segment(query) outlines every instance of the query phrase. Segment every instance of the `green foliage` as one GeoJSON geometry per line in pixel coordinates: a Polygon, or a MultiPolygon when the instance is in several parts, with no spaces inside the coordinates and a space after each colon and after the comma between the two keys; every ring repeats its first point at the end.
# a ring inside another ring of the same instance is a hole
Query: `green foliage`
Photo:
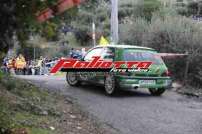
{"type": "Polygon", "coordinates": [[[201,56],[202,50],[202,33],[199,26],[201,25],[189,18],[183,17],[179,15],[174,11],[166,9],[161,9],[157,12],[153,13],[153,17],[152,17],[150,22],[148,23],[146,19],[141,18],[137,18],[133,21],[127,24],[121,25],[120,29],[121,35],[121,41],[128,44],[129,43],[135,45],[141,45],[150,47],[155,48],[158,52],[173,53],[184,53],[188,52],[190,56],[182,58],[177,58],[174,60],[166,60],[167,64],[168,64],[169,68],[176,79],[183,80],[185,71],[185,68],[187,60],[191,63],[188,64],[190,65],[188,75],[188,82],[191,84],[196,86],[201,85],[202,81],[202,64],[199,62],[202,58],[202,54],[201,56]]]}
{"type": "Polygon", "coordinates": [[[121,2],[119,10],[119,18],[121,22],[124,21],[125,18],[137,18],[141,17],[147,19],[145,20],[150,21],[152,17],[153,12],[155,12],[159,10],[161,6],[161,2],[158,1],[160,0],[140,0],[132,1],[128,0],[130,1],[121,2]]]}
{"type": "Polygon", "coordinates": [[[57,25],[55,23],[51,22],[47,22],[44,27],[43,30],[43,36],[48,40],[56,40],[57,38],[57,25]]]}
{"type": "Polygon", "coordinates": [[[4,99],[6,98],[2,98],[1,96],[0,101],[0,133],[3,134],[9,132],[9,129],[13,128],[15,125],[14,123],[13,125],[13,121],[12,119],[9,115],[8,110],[9,105],[3,102],[9,101],[4,99]]]}
{"type": "MultiPolygon", "coordinates": [[[[21,45],[25,45],[26,43],[25,41],[28,39],[30,34],[39,34],[43,31],[45,36],[48,39],[53,40],[51,39],[56,39],[56,27],[51,24],[47,23],[41,24],[37,22],[36,17],[38,13],[42,10],[52,6],[55,5],[58,0],[28,0],[3,0],[2,2],[1,0],[0,11],[1,20],[0,25],[1,25],[0,30],[0,46],[1,44],[0,50],[1,54],[3,52],[7,53],[6,52],[12,47],[13,43],[12,36],[13,36],[15,32],[21,45]]],[[[53,23],[60,24],[60,21],[57,19],[61,17],[55,17],[52,19],[53,23]]],[[[0,58],[2,57],[0,54],[0,58]]]]}
{"type": "Polygon", "coordinates": [[[178,7],[176,10],[178,13],[179,14],[183,16],[187,16],[188,9],[185,7],[178,7]]]}
{"type": "Polygon", "coordinates": [[[195,34],[197,35],[199,31],[197,25],[191,20],[187,18],[179,16],[165,16],[163,19],[156,16],[153,17],[155,17],[152,21],[148,30],[148,35],[145,39],[144,41],[146,45],[152,44],[150,45],[154,44],[158,45],[158,49],[163,48],[163,45],[167,46],[167,49],[165,50],[161,49],[162,52],[168,51],[173,52],[173,51],[177,52],[177,51],[182,53],[183,52],[190,50],[192,47],[196,47],[195,41],[194,38],[195,34]]]}
{"type": "Polygon", "coordinates": [[[1,69],[0,71],[0,82],[1,82],[3,78],[3,73],[1,69]]]}
{"type": "Polygon", "coordinates": [[[151,20],[152,16],[152,13],[158,10],[159,10],[159,9],[161,5],[160,1],[156,0],[144,0],[143,5],[143,12],[142,17],[146,18],[146,20],[151,20]]]}
{"type": "Polygon", "coordinates": [[[20,33],[19,38],[20,41],[23,41],[29,38],[30,32],[37,32],[41,31],[41,24],[38,23],[36,19],[36,14],[42,10],[51,6],[55,4],[57,0],[43,0],[45,1],[37,0],[33,0],[29,1],[25,0],[20,0],[22,1],[16,1],[16,6],[15,11],[17,12],[16,19],[17,17],[16,23],[18,27],[17,29],[12,29],[14,30],[20,31],[16,33],[20,33]],[[22,38],[23,37],[25,38],[22,38]]]}
{"type": "Polygon", "coordinates": [[[160,17],[162,19],[164,19],[164,17],[169,16],[174,16],[178,15],[178,11],[177,13],[176,9],[168,7],[165,7],[161,8],[157,11],[152,14],[152,19],[158,18],[157,19],[160,17]]]}
{"type": "Polygon", "coordinates": [[[51,132],[47,129],[41,127],[41,124],[48,123],[55,121],[55,118],[59,117],[61,114],[57,109],[56,97],[45,91],[44,90],[42,91],[32,85],[16,79],[6,75],[0,75],[2,76],[2,80],[0,82],[0,97],[1,95],[0,102],[0,133],[3,134],[11,133],[14,129],[22,128],[26,128],[29,132],[34,133],[49,133],[51,132]],[[14,83],[14,87],[13,85],[12,88],[6,88],[12,83],[14,83]]]}
{"type": "MultiPolygon", "coordinates": [[[[123,19],[124,17],[128,17],[133,15],[134,13],[135,8],[134,10],[135,6],[131,4],[124,4],[126,5],[121,5],[119,8],[119,19],[123,19]]],[[[135,14],[137,15],[138,13],[137,11],[135,14]]]]}
{"type": "Polygon", "coordinates": [[[120,27],[120,38],[121,42],[124,42],[126,44],[141,45],[143,40],[143,37],[146,33],[148,29],[148,25],[149,23],[144,19],[139,17],[139,18],[134,19],[134,21],[132,21],[132,24],[121,24],[120,27]]]}
{"type": "MultiPolygon", "coordinates": [[[[101,0],[97,1],[99,0],[92,1],[94,0],[90,0],[88,1],[87,1],[80,6],[79,11],[78,11],[76,16],[72,16],[69,18],[72,18],[71,23],[66,24],[68,25],[68,26],[73,28],[74,29],[73,31],[75,34],[76,38],[79,42],[81,45],[85,46],[92,42],[92,22],[94,21],[96,25],[96,33],[98,33],[98,37],[101,34],[108,36],[109,36],[110,32],[110,26],[109,28],[110,22],[110,9],[109,5],[110,5],[109,1],[101,0]]],[[[67,22],[69,16],[64,16],[63,22],[67,22]]]]}
{"type": "Polygon", "coordinates": [[[196,2],[190,2],[187,6],[188,11],[187,14],[190,15],[196,15],[198,11],[198,3],[196,2]]]}
{"type": "Polygon", "coordinates": [[[176,7],[175,7],[177,12],[181,15],[189,17],[190,16],[201,16],[202,14],[202,4],[201,4],[199,0],[199,2],[195,1],[192,1],[188,2],[188,4],[183,4],[183,3],[180,5],[176,5],[176,7]]]}

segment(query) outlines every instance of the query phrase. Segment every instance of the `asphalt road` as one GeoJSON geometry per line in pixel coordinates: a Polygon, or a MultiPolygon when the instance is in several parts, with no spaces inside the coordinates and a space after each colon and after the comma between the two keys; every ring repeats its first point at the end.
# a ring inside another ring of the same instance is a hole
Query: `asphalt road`
{"type": "Polygon", "coordinates": [[[147,90],[143,89],[139,90],[135,92],[123,92],[119,95],[115,97],[110,97],[106,96],[102,87],[87,85],[78,88],[74,87],[70,87],[65,81],[65,78],[60,77],[48,76],[19,76],[24,79],[31,80],[35,84],[44,88],[48,88],[49,90],[61,92],[63,94],[77,102],[81,106],[88,112],[96,117],[101,121],[109,125],[118,130],[123,134],[202,134],[202,103],[198,100],[184,96],[178,94],[173,91],[167,91],[163,96],[159,97],[155,97],[151,96],[147,90]]]}

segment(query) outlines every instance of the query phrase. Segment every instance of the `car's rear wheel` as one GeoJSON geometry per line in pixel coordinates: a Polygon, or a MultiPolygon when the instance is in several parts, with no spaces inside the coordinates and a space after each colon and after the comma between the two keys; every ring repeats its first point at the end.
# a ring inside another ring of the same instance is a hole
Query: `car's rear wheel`
{"type": "Polygon", "coordinates": [[[80,85],[80,81],[79,81],[77,76],[75,72],[67,72],[66,76],[66,80],[69,85],[72,86],[76,86],[80,85]]]}
{"type": "Polygon", "coordinates": [[[149,90],[152,95],[156,96],[160,96],[165,92],[165,88],[150,88],[149,90]]]}
{"type": "Polygon", "coordinates": [[[115,95],[117,93],[118,89],[116,84],[115,77],[113,75],[109,74],[107,75],[106,75],[104,83],[105,89],[106,94],[109,95],[115,95]]]}

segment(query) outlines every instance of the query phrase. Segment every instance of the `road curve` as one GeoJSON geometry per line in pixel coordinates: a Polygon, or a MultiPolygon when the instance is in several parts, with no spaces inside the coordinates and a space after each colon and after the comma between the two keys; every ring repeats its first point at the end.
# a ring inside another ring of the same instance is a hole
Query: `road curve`
{"type": "Polygon", "coordinates": [[[106,123],[112,126],[117,129],[123,134],[202,134],[202,102],[182,96],[172,91],[167,91],[163,96],[159,97],[155,97],[151,96],[147,90],[140,90],[136,92],[124,92],[119,95],[115,97],[110,97],[106,96],[104,92],[102,87],[95,86],[89,85],[84,85],[81,87],[70,87],[65,81],[65,77],[47,76],[18,76],[23,79],[29,80],[36,85],[53,91],[57,91],[78,102],[79,105],[83,107],[86,111],[95,116],[101,121],[106,123]]]}

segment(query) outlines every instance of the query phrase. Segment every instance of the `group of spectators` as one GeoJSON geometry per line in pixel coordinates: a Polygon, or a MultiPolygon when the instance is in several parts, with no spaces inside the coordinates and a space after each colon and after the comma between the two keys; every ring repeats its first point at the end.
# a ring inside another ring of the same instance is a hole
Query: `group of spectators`
{"type": "Polygon", "coordinates": [[[47,58],[43,58],[41,55],[39,59],[35,60],[25,60],[24,56],[21,54],[15,58],[9,58],[5,57],[3,61],[3,66],[1,68],[4,72],[13,74],[22,75],[48,75],[49,73],[50,68],[57,62],[58,58],[49,59],[47,58]]]}
{"type": "Polygon", "coordinates": [[[83,48],[80,50],[77,49],[77,50],[73,48],[70,50],[70,55],[69,53],[70,58],[78,59],[82,59],[84,57],[86,53],[86,49],[84,48],[83,48]]]}
{"type": "MultiPolygon", "coordinates": [[[[26,58],[21,54],[20,54],[16,57],[11,58],[5,57],[3,61],[3,65],[1,68],[4,72],[19,75],[49,75],[50,69],[58,62],[59,58],[51,58],[51,59],[40,56],[40,58],[35,60],[26,60],[26,58]]],[[[70,51],[69,56],[67,57],[77,59],[81,59],[85,56],[86,52],[85,48],[83,48],[80,50],[72,48],[70,51]]]]}

